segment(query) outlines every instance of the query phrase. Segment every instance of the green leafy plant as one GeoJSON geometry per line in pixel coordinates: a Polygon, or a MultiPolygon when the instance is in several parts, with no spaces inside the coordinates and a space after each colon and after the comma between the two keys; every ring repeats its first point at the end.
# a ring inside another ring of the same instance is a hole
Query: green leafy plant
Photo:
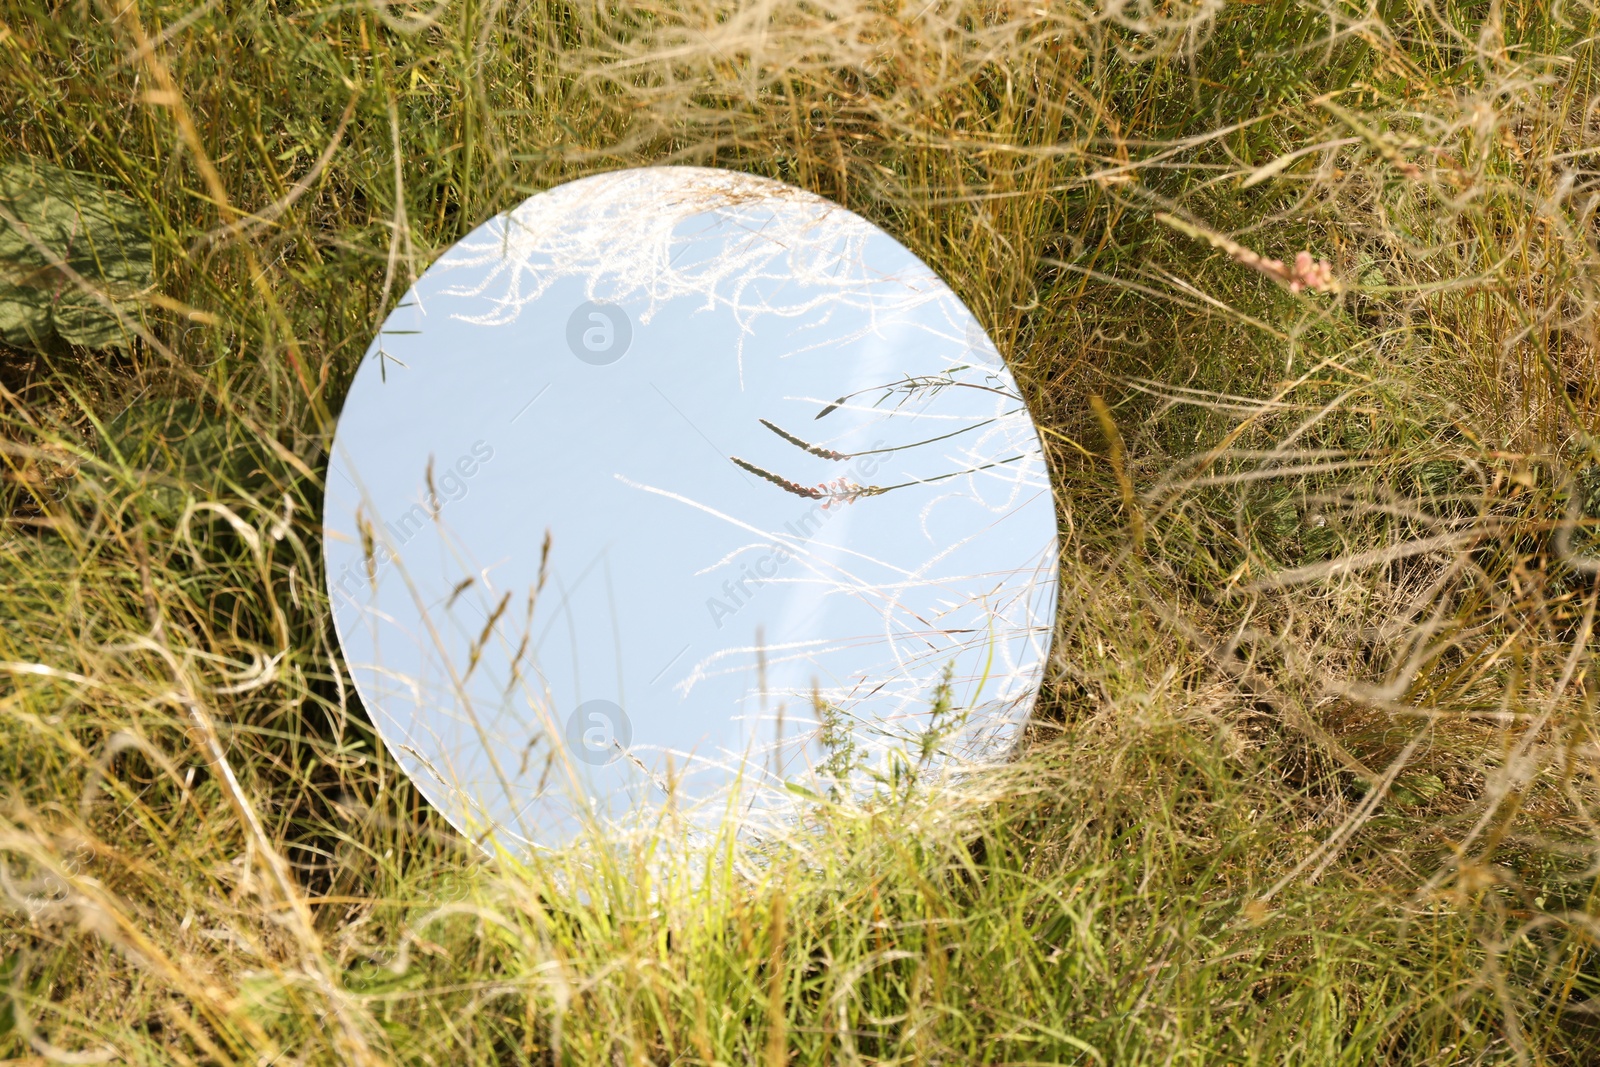
{"type": "Polygon", "coordinates": [[[819,722],[817,737],[819,746],[826,755],[818,766],[819,775],[828,780],[829,798],[838,803],[849,791],[852,776],[861,763],[861,756],[849,720],[838,706],[814,694],[813,703],[819,722]]]}
{"type": "Polygon", "coordinates": [[[917,733],[917,752],[919,765],[926,765],[931,762],[947,739],[961,729],[966,722],[968,709],[956,707],[953,684],[955,660],[947,663],[931,696],[930,709],[926,727],[917,733]]]}
{"type": "Polygon", "coordinates": [[[135,200],[104,187],[97,177],[26,159],[0,166],[0,338],[14,346],[45,349],[55,340],[91,348],[126,347],[129,336],[122,317],[134,315],[154,283],[149,218],[135,200]]]}

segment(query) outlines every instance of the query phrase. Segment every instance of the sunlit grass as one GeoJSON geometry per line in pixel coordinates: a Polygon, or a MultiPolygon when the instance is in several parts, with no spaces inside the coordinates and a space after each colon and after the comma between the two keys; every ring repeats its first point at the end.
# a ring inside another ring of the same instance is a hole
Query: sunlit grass
{"type": "Polygon", "coordinates": [[[8,517],[0,537],[0,986],[0,1055],[68,1062],[233,1063],[1590,1063],[1600,1048],[1595,882],[1600,494],[1595,29],[1592,4],[895,4],[433,5],[39,4],[0,0],[0,163],[25,156],[96,175],[150,214],[158,281],[118,351],[0,349],[8,517]],[[529,193],[596,170],[655,161],[723,165],[798,183],[874,219],[940,270],[992,331],[1041,427],[1056,478],[1063,547],[1059,630],[1030,752],[945,794],[819,806],[807,831],[691,870],[598,842],[529,866],[483,859],[428,811],[373,736],[338,661],[322,584],[318,477],[344,388],[380,319],[439,250],[529,193]],[[1323,259],[1335,284],[1291,285],[1323,259]]]}

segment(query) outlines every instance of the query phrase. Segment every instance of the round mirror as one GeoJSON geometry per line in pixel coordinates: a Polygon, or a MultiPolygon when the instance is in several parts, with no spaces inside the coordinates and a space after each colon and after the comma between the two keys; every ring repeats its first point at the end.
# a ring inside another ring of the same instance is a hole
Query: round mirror
{"type": "Polygon", "coordinates": [[[781,810],[775,798],[853,791],[887,768],[950,768],[1006,756],[1032,707],[1050,642],[1056,583],[1056,519],[1041,447],[1021,392],[982,328],[942,279],[883,231],[831,202],[779,182],[713,169],[666,167],[611,172],[550,189],[477,228],[426,271],[385,322],[354,378],[337,427],[325,494],[326,562],[337,632],[351,675],[384,743],[430,801],[465,834],[512,849],[562,846],[592,822],[619,831],[668,809],[699,829],[781,810]]]}

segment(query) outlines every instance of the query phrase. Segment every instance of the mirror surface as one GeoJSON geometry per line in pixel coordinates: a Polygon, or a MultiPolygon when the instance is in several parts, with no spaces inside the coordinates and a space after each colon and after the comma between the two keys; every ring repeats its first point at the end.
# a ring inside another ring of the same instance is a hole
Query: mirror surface
{"type": "Polygon", "coordinates": [[[387,319],[360,366],[339,419],[327,480],[324,540],[335,624],[353,680],[386,745],[430,801],[467,835],[512,849],[566,844],[592,819],[616,833],[669,807],[695,828],[779,811],[775,798],[857,787],[864,772],[894,758],[945,769],[1005,756],[1018,739],[1040,682],[1056,605],[1056,520],[1039,440],[1018,387],[980,325],[945,283],[886,233],[833,203],[778,182],[714,169],[668,167],[618,171],[559,186],[480,226],[429,267],[387,319]]]}

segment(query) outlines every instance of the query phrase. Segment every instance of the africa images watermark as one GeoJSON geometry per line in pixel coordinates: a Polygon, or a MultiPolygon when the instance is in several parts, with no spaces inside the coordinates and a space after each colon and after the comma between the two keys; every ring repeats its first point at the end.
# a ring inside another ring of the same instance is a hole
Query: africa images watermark
{"type": "Polygon", "coordinates": [[[627,751],[632,741],[632,722],[621,707],[613,701],[602,699],[591,699],[580,704],[568,717],[564,731],[570,753],[582,762],[596,766],[606,765],[627,751]]]}
{"type": "MultiPolygon", "coordinates": [[[[826,498],[813,501],[809,509],[796,520],[785,524],[785,530],[795,538],[793,545],[774,541],[756,560],[742,563],[740,576],[723,582],[720,596],[707,597],[705,606],[713,623],[720,630],[728,618],[736,614],[752,601],[761,588],[777,578],[781,568],[792,560],[796,551],[813,538],[839,510],[840,500],[826,498]]],[[[850,469],[857,479],[864,482],[877,472],[881,462],[879,456],[864,453],[857,456],[850,469]]],[[[874,442],[873,450],[882,448],[884,441],[874,442]]]]}
{"type": "Polygon", "coordinates": [[[376,570],[392,562],[400,549],[415,538],[429,522],[437,519],[446,505],[463,499],[469,491],[469,482],[494,456],[494,449],[484,440],[473,442],[469,451],[435,477],[430,466],[429,477],[431,507],[416,502],[399,515],[382,523],[388,539],[374,539],[370,556],[370,570],[357,561],[347,561],[329,585],[345,597],[347,603],[354,605],[363,580],[375,580],[376,570]]]}
{"type": "Polygon", "coordinates": [[[633,329],[631,320],[621,308],[611,303],[587,301],[576,308],[569,317],[566,328],[566,338],[569,349],[580,360],[593,366],[605,366],[620,360],[627,352],[631,344],[633,329]]]}

